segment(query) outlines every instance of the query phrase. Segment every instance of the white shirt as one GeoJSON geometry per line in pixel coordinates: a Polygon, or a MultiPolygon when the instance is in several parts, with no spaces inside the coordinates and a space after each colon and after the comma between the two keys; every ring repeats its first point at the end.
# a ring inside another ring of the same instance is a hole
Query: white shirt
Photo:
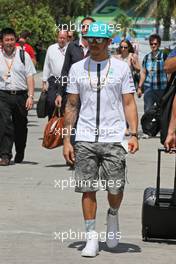
{"type": "Polygon", "coordinates": [[[35,74],[36,72],[34,65],[30,57],[27,52],[23,53],[25,54],[25,66],[22,62],[20,56],[20,49],[16,48],[12,56],[8,57],[3,50],[0,50],[0,90],[26,90],[27,88],[27,83],[26,78],[35,74]],[[9,77],[7,77],[8,73],[9,71],[9,77]]]}
{"type": "Polygon", "coordinates": [[[89,47],[85,47],[82,41],[82,38],[80,38],[79,41],[79,46],[82,47],[84,55],[84,58],[87,54],[89,49],[87,48],[89,47]]]}
{"type": "Polygon", "coordinates": [[[47,81],[50,76],[60,77],[64,61],[65,57],[66,50],[68,45],[64,46],[66,47],[61,48],[58,43],[56,43],[48,47],[45,59],[43,71],[43,81],[47,81]]]}
{"type": "Polygon", "coordinates": [[[80,95],[81,106],[77,126],[76,137],[76,141],[103,142],[123,142],[126,127],[126,123],[122,101],[122,94],[134,93],[135,89],[130,69],[127,63],[116,59],[117,58],[110,58],[110,60],[105,60],[100,62],[94,61],[89,57],[72,65],[69,76],[69,81],[66,92],[80,95]],[[101,88],[98,97],[97,86],[97,64],[101,64],[101,74],[100,76],[102,85],[105,78],[106,80],[101,88]],[[90,78],[88,72],[90,66],[90,78]],[[91,86],[90,84],[90,80],[91,78],[91,86]]]}

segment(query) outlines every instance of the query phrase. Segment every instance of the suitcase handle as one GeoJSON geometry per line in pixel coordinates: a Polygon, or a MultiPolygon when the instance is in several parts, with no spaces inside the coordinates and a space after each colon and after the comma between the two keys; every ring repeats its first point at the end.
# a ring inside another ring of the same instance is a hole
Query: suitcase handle
{"type": "MultiPolygon", "coordinates": [[[[155,204],[158,205],[159,205],[160,199],[159,200],[160,188],[160,176],[161,160],[161,152],[169,153],[168,152],[165,148],[159,148],[158,151],[158,156],[157,173],[156,195],[156,200],[155,204]]],[[[174,185],[174,189],[172,199],[172,205],[175,206],[176,206],[176,155],[175,156],[175,170],[174,185]]],[[[175,155],[176,153],[176,148],[173,148],[169,151],[175,152],[175,155]]]]}

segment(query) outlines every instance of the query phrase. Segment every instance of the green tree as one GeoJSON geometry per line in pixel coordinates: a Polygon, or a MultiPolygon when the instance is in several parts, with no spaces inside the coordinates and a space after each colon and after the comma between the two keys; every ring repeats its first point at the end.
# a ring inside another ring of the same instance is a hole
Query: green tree
{"type": "Polygon", "coordinates": [[[121,14],[118,15],[115,19],[115,21],[119,24],[120,24],[122,36],[125,38],[126,38],[127,34],[129,34],[134,37],[136,36],[136,32],[132,29],[133,22],[131,18],[126,15],[121,13],[121,14]]]}
{"type": "Polygon", "coordinates": [[[31,36],[30,43],[33,45],[40,41],[45,45],[43,46],[47,46],[54,41],[55,35],[55,20],[51,15],[49,6],[45,5],[41,3],[35,5],[35,9],[31,4],[29,5],[24,1],[20,0],[16,1],[9,0],[3,1],[5,0],[0,0],[0,4],[3,2],[0,9],[1,13],[0,20],[1,21],[0,28],[9,26],[14,28],[18,35],[22,30],[27,30],[31,32],[31,36]]]}

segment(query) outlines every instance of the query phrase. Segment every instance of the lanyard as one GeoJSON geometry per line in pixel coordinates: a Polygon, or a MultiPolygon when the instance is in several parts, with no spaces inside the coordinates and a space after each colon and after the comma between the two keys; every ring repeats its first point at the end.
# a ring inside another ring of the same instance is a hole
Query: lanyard
{"type": "Polygon", "coordinates": [[[5,63],[6,63],[8,70],[8,74],[10,74],[11,69],[15,58],[16,52],[15,50],[15,53],[12,59],[11,58],[11,63],[9,64],[4,55],[3,55],[5,63]]]}

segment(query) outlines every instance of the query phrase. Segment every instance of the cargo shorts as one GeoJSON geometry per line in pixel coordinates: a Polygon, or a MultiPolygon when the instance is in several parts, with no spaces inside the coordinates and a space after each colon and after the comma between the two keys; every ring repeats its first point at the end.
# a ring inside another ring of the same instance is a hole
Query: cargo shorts
{"type": "Polygon", "coordinates": [[[80,141],[75,143],[75,191],[83,193],[86,192],[95,192],[101,189],[106,190],[110,193],[115,195],[124,190],[125,182],[126,157],[127,153],[120,143],[113,143],[91,142],[84,142],[80,141]]]}

